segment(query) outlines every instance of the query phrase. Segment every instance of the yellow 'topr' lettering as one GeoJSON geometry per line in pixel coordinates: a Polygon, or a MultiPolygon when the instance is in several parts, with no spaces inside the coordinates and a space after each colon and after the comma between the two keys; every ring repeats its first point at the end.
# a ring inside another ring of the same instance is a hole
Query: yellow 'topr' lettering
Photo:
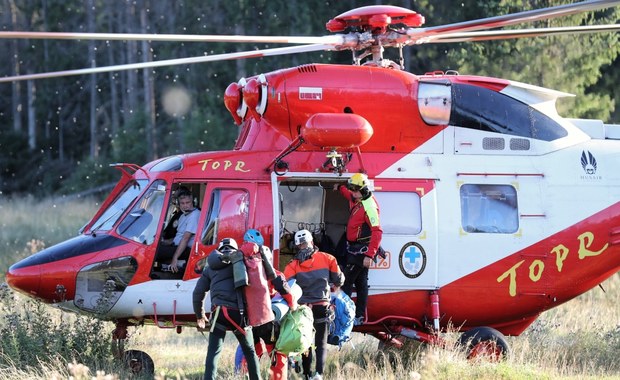
{"type": "Polygon", "coordinates": [[[556,265],[559,273],[562,271],[563,263],[567,257],[569,252],[569,249],[565,246],[562,244],[557,245],[559,246],[554,247],[550,252],[556,254],[556,265]]]}
{"type": "Polygon", "coordinates": [[[592,251],[588,249],[593,242],[594,238],[594,234],[591,232],[584,232],[583,234],[579,235],[578,240],[579,238],[580,244],[578,255],[579,259],[584,259],[585,257],[596,256],[600,254],[608,248],[609,244],[608,242],[601,250],[597,251],[592,251]]]}
{"type": "Polygon", "coordinates": [[[503,281],[506,277],[510,276],[509,290],[509,294],[513,297],[516,296],[516,269],[520,266],[522,265],[525,260],[522,260],[516,264],[511,268],[507,271],[503,273],[500,277],[496,278],[498,283],[503,281]]]}
{"type": "MultiPolygon", "coordinates": [[[[223,162],[223,170],[226,171],[233,166],[233,162],[229,160],[218,161],[214,161],[211,159],[197,161],[202,164],[201,171],[205,171],[209,169],[216,170],[222,167],[223,162]]],[[[251,171],[248,169],[243,169],[245,165],[245,161],[236,161],[234,164],[234,171],[247,172],[251,171]]]]}
{"type": "Polygon", "coordinates": [[[544,269],[544,264],[541,260],[537,259],[532,262],[532,263],[529,267],[529,277],[533,282],[537,282],[541,277],[544,269]]]}

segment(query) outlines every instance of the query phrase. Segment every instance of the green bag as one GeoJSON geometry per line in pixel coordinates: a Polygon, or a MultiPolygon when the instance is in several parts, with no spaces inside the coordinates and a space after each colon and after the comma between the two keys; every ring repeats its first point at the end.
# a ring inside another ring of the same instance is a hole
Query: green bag
{"type": "Polygon", "coordinates": [[[315,330],[313,324],[314,323],[312,311],[307,305],[300,305],[296,310],[289,310],[283,318],[280,325],[280,331],[275,348],[277,351],[286,355],[297,355],[305,352],[311,347],[314,342],[315,330]]]}

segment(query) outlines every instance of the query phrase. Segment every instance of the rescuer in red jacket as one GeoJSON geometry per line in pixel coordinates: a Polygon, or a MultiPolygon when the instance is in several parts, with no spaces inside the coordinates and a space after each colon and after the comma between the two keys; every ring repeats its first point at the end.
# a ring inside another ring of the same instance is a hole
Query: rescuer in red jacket
{"type": "Polygon", "coordinates": [[[347,185],[339,185],[338,190],[349,202],[350,214],[347,225],[346,232],[347,244],[346,265],[344,271],[345,283],[341,288],[347,295],[351,296],[354,284],[356,291],[356,310],[355,325],[364,323],[368,296],[368,273],[370,265],[379,251],[383,232],[380,225],[379,214],[379,207],[374,197],[368,187],[368,179],[366,175],[361,173],[356,173],[348,181],[347,185]]]}

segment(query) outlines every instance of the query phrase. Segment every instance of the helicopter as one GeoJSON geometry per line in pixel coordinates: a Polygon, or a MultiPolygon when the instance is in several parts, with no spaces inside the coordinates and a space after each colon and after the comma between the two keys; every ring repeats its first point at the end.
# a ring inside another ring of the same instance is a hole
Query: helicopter
{"type": "MultiPolygon", "coordinates": [[[[184,154],[162,158],[141,166],[129,163],[112,164],[121,174],[120,180],[78,236],[43,250],[10,266],[5,281],[16,291],[60,309],[114,322],[113,338],[121,349],[129,326],[151,325],[178,330],[197,326],[190,296],[208,256],[224,236],[240,240],[247,229],[258,228],[273,251],[273,264],[282,270],[295,254],[291,240],[295,230],[310,229],[320,249],[338,257],[349,213],[347,202],[333,189],[356,173],[365,173],[381,210],[385,256],[370,265],[369,298],[364,322],[353,331],[372,335],[385,344],[400,346],[405,338],[427,343],[441,343],[441,332],[456,325],[471,355],[490,351],[499,357],[510,351],[505,336],[519,336],[544,312],[587,292],[620,270],[620,178],[616,169],[620,160],[620,127],[600,120],[561,118],[555,107],[556,100],[571,94],[505,79],[439,72],[416,75],[403,70],[402,47],[416,44],[471,41],[618,30],[618,25],[510,30],[499,28],[617,6],[620,1],[588,1],[439,26],[423,27],[425,17],[409,9],[381,4],[357,8],[334,17],[325,26],[333,35],[316,37],[220,36],[186,36],[187,40],[210,42],[281,42],[295,46],[170,60],[0,78],[4,82],[188,63],[210,62],[305,52],[351,50],[354,65],[311,63],[239,79],[225,89],[224,104],[241,131],[232,150],[184,154]],[[178,274],[167,271],[157,252],[177,210],[175,193],[188,188],[201,215],[190,253],[178,274]],[[399,63],[383,58],[384,48],[396,48],[400,54],[399,63]]],[[[0,32],[2,38],[178,40],[182,36],[28,32],[0,32]]],[[[127,355],[152,371],[153,361],[146,353],[131,350],[127,355]]]]}

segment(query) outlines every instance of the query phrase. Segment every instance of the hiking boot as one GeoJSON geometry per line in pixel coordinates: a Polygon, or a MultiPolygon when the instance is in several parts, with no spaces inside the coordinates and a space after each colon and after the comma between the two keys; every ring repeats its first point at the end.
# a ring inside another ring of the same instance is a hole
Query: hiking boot
{"type": "Polygon", "coordinates": [[[316,373],[311,379],[312,380],[323,380],[323,378],[321,374],[320,373],[316,373]]]}
{"type": "Polygon", "coordinates": [[[358,316],[360,317],[355,317],[354,322],[354,326],[358,326],[364,324],[364,317],[362,316],[358,316]]]}

